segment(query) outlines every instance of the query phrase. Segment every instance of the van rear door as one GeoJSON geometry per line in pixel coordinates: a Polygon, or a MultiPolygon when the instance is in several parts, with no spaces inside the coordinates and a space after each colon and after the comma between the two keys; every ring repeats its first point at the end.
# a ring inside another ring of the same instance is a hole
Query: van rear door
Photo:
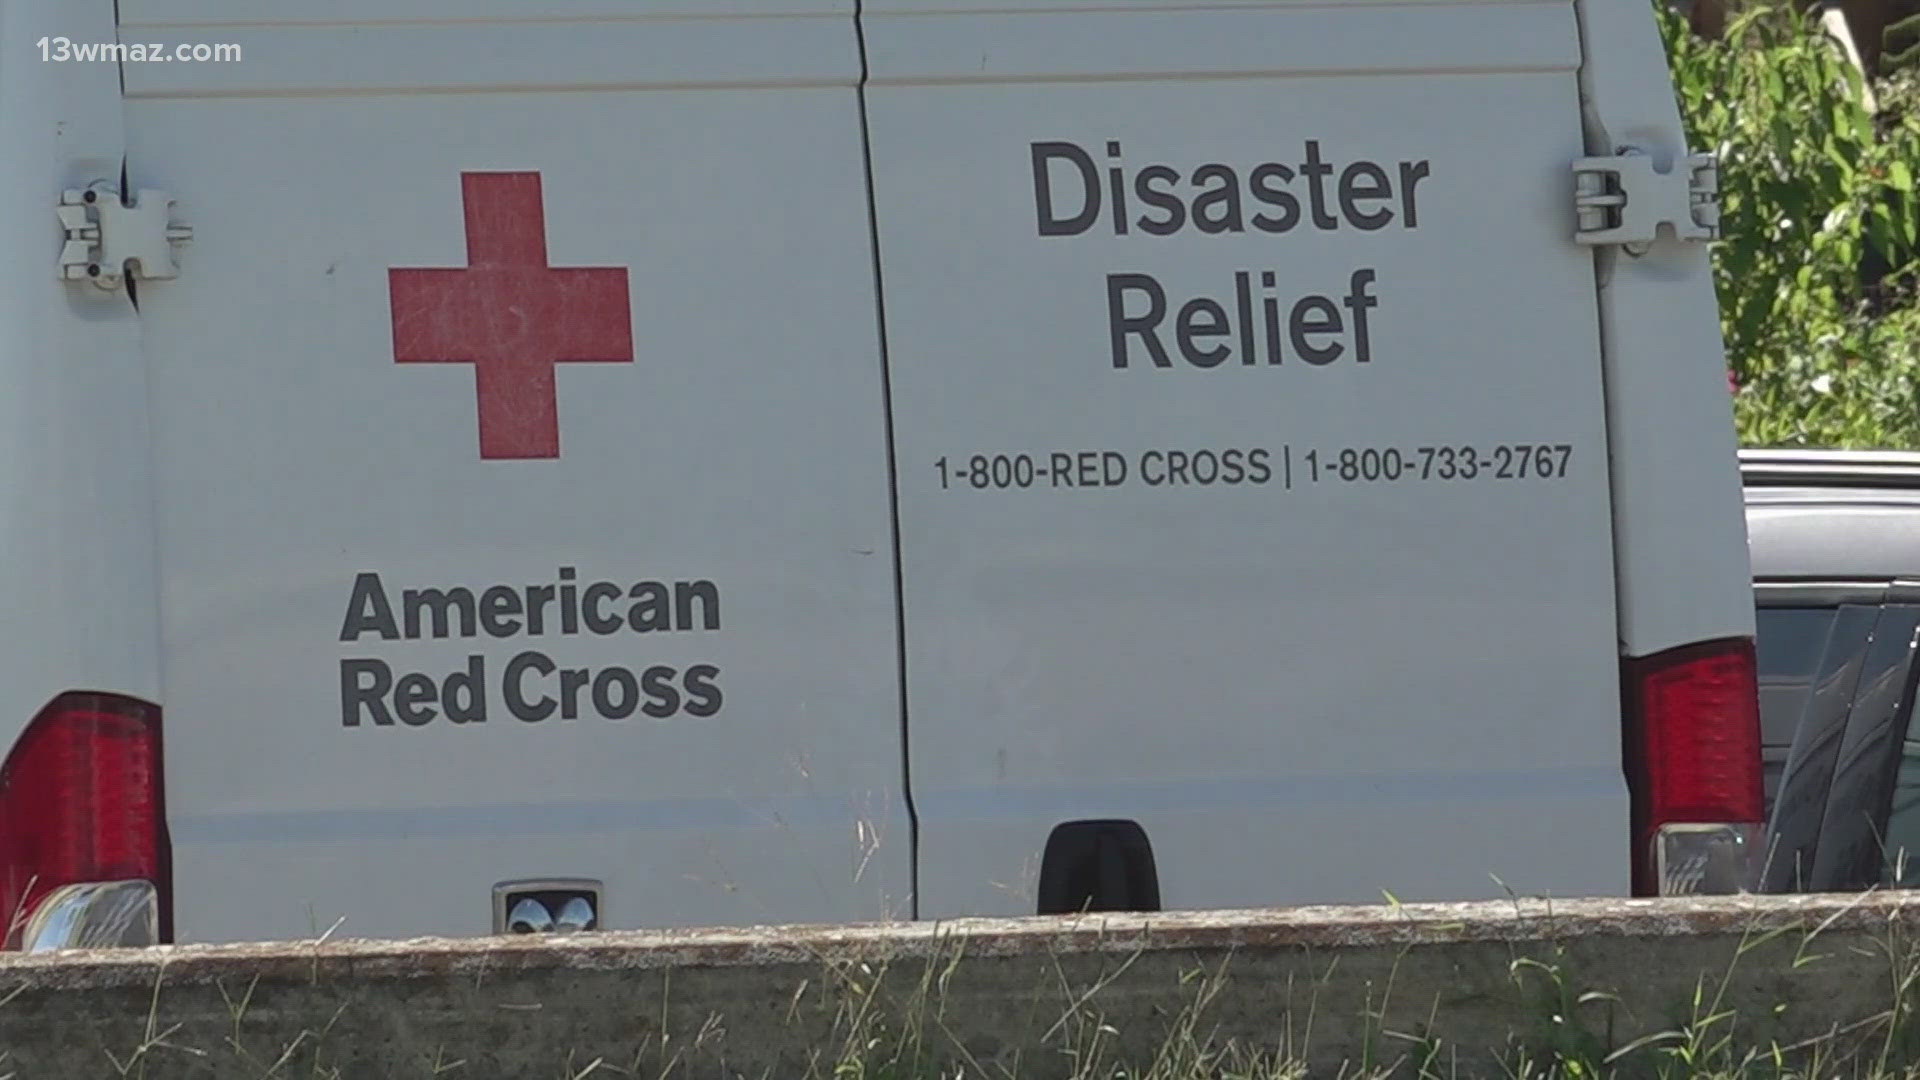
{"type": "Polygon", "coordinates": [[[1498,886],[1581,895],[1626,893],[1629,868],[1606,428],[1593,255],[1573,241],[1571,162],[1583,155],[1577,14],[1568,0],[1391,4],[870,0],[864,5],[874,183],[898,464],[911,770],[919,819],[922,916],[1044,908],[1042,852],[1060,824],[1125,819],[1146,833],[1167,908],[1491,894],[1498,886]]]}
{"type": "Polygon", "coordinates": [[[123,39],[240,44],[239,62],[127,64],[128,166],[136,186],[168,190],[194,233],[179,278],[140,289],[157,456],[167,786],[180,940],[295,937],[329,928],[356,935],[488,932],[497,884],[571,878],[600,882],[604,927],[874,918],[911,911],[884,419],[857,92],[859,64],[852,0],[621,3],[421,0],[121,0],[123,39]]]}

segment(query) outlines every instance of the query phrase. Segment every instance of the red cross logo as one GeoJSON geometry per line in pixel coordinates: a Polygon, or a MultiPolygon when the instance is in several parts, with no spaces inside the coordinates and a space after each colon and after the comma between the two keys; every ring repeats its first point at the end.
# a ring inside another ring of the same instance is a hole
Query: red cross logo
{"type": "Polygon", "coordinates": [[[627,271],[623,268],[548,267],[540,174],[526,173],[463,173],[461,177],[468,262],[467,268],[393,268],[389,280],[395,361],[399,363],[471,363],[474,367],[478,406],[479,443],[481,459],[551,459],[560,456],[555,371],[560,362],[633,362],[627,271]]]}

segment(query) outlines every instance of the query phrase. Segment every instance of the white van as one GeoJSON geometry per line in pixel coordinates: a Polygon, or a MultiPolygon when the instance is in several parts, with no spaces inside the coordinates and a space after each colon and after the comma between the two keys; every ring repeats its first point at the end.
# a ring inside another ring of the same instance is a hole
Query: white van
{"type": "Polygon", "coordinates": [[[1486,897],[1507,889],[1564,896],[1731,889],[1761,808],[1741,488],[1705,244],[1716,228],[1711,164],[1689,156],[1646,5],[1595,0],[864,0],[6,0],[0,61],[0,598],[0,894],[17,946],[676,926],[1486,897]]]}

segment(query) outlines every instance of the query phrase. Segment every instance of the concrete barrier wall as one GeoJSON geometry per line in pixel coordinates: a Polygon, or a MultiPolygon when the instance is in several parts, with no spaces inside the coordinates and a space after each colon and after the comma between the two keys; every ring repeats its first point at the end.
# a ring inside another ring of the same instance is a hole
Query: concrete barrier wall
{"type": "MultiPolygon", "coordinates": [[[[1786,1047],[1789,1057],[1912,1059],[1906,1022],[1893,1023],[1895,1001],[1912,998],[1920,912],[1897,893],[1862,896],[1639,901],[1512,902],[970,921],[885,926],[622,933],[578,936],[184,947],[0,958],[0,1077],[295,1077],[830,1076],[837,1062],[859,1059],[867,1076],[1108,1076],[1119,1061],[1142,1067],[1167,1050],[1288,1056],[1325,1075],[1398,1065],[1402,1075],[1513,1075],[1524,1054],[1538,1068],[1558,1053],[1594,1063],[1640,1039],[1694,1026],[1696,1051],[1786,1047]]],[[[1674,1039],[1642,1045],[1611,1064],[1631,1074],[1657,1070],[1674,1039]]]]}

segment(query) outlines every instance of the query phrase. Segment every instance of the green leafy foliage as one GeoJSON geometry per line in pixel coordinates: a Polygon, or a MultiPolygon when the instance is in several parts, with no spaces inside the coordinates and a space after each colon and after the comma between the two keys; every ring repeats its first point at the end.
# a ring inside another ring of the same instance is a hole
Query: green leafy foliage
{"type": "Polygon", "coordinates": [[[1920,202],[1920,81],[1909,75],[1869,89],[1840,48],[1811,18],[1790,7],[1745,4],[1719,40],[1699,39],[1664,2],[1656,2],[1691,145],[1720,156],[1723,240],[1715,249],[1715,273],[1727,353],[1737,384],[1735,410],[1743,442],[1753,445],[1920,447],[1920,202]]]}

